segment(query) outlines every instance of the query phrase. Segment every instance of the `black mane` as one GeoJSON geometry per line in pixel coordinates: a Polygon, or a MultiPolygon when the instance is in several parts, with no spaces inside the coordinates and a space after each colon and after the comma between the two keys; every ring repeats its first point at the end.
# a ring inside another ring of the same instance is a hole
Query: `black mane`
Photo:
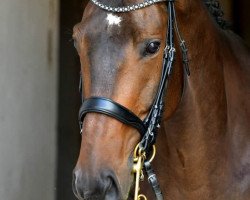
{"type": "Polygon", "coordinates": [[[229,24],[223,17],[224,15],[224,13],[218,0],[204,0],[204,2],[212,16],[213,16],[218,25],[223,29],[228,29],[230,25],[229,24]]]}

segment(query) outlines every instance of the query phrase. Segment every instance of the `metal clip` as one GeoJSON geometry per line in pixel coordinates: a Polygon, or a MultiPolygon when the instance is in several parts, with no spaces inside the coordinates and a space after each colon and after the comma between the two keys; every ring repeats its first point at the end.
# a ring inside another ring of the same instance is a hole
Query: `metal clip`
{"type": "MultiPolygon", "coordinates": [[[[146,196],[142,194],[139,194],[140,186],[139,188],[140,181],[143,181],[144,177],[143,170],[144,162],[146,159],[146,153],[140,146],[140,142],[136,147],[134,151],[134,162],[133,171],[132,171],[135,175],[135,187],[134,200],[147,200],[146,196]]],[[[152,162],[156,154],[156,148],[157,147],[153,146],[153,151],[151,156],[148,162],[152,162]]]]}
{"type": "Polygon", "coordinates": [[[139,144],[138,144],[135,149],[134,154],[134,162],[133,171],[131,172],[135,173],[135,189],[134,200],[146,200],[148,199],[144,196],[146,195],[139,194],[139,190],[140,190],[139,186],[140,180],[141,182],[144,178],[143,171],[142,172],[144,161],[146,158],[146,152],[141,149],[139,144]]]}

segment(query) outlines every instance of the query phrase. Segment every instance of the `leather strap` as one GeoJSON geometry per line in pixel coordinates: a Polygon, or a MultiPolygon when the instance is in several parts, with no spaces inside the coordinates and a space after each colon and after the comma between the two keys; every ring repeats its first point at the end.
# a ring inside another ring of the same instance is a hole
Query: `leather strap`
{"type": "Polygon", "coordinates": [[[116,119],[125,124],[133,127],[139,131],[142,137],[143,137],[146,131],[146,128],[142,120],[139,118],[132,112],[123,106],[115,102],[110,99],[102,97],[91,97],[89,98],[84,100],[79,112],[79,118],[80,126],[82,129],[83,120],[87,113],[99,113],[107,115],[112,117],[116,119]]]}
{"type": "Polygon", "coordinates": [[[156,199],[157,200],[163,200],[163,197],[162,192],[160,188],[158,180],[154,171],[152,167],[150,162],[148,161],[147,160],[144,164],[145,170],[147,174],[148,178],[148,182],[149,182],[154,192],[156,199]]]}

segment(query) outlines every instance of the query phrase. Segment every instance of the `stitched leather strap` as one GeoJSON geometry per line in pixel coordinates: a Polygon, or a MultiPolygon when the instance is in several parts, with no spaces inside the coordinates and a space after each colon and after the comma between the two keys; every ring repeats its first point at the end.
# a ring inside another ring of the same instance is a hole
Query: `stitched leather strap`
{"type": "Polygon", "coordinates": [[[157,200],[163,200],[163,197],[162,192],[160,188],[158,180],[154,171],[152,167],[150,162],[148,161],[147,160],[144,164],[145,170],[147,174],[148,178],[148,180],[154,192],[156,199],[157,200]]]}
{"type": "Polygon", "coordinates": [[[102,97],[90,97],[92,98],[85,99],[80,109],[79,114],[79,120],[81,128],[82,128],[82,124],[85,117],[87,113],[99,113],[107,115],[117,119],[118,120],[127,125],[131,126],[135,128],[140,132],[141,136],[145,136],[144,135],[146,131],[146,128],[142,120],[139,118],[133,113],[123,106],[115,102],[110,99],[102,97]]]}

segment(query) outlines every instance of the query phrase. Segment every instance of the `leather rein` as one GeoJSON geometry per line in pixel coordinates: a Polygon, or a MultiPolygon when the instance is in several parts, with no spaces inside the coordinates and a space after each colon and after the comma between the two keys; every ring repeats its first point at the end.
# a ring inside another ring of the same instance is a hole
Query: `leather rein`
{"type": "MultiPolygon", "coordinates": [[[[79,113],[79,121],[81,133],[82,133],[83,123],[84,117],[89,113],[98,113],[107,115],[116,119],[125,124],[137,129],[141,136],[141,140],[135,153],[134,160],[136,164],[140,167],[133,172],[138,174],[138,176],[142,175],[143,167],[148,175],[148,180],[152,187],[155,194],[156,200],[163,200],[163,196],[159,186],[158,181],[151,165],[151,161],[145,158],[152,153],[153,145],[155,144],[158,130],[159,130],[163,113],[164,103],[164,99],[167,88],[169,78],[173,69],[173,65],[176,51],[174,43],[174,33],[176,30],[176,34],[180,43],[180,47],[182,52],[182,58],[185,71],[187,75],[190,75],[188,64],[187,48],[186,47],[185,42],[180,35],[177,23],[174,5],[174,0],[147,0],[142,3],[131,6],[119,7],[113,7],[105,5],[96,0],[91,0],[96,6],[109,12],[115,12],[117,13],[134,11],[159,2],[165,1],[167,2],[168,20],[168,24],[165,48],[164,52],[162,72],[160,82],[157,93],[149,113],[143,121],[131,111],[118,103],[110,99],[102,97],[91,97],[87,99],[82,99],[82,104],[79,113]],[[141,163],[138,165],[139,159],[141,163]]],[[[135,195],[135,200],[146,199],[145,195],[138,195],[138,191],[135,195]]],[[[82,96],[82,78],[80,75],[80,84],[79,88],[82,96]]]]}

